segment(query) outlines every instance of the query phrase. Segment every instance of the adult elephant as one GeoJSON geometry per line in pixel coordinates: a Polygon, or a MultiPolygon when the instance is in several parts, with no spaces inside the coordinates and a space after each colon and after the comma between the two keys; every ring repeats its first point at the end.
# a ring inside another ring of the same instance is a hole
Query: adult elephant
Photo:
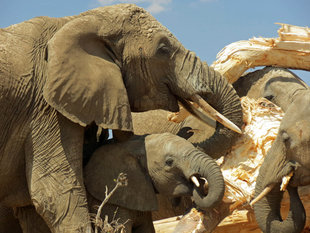
{"type": "MultiPolygon", "coordinates": [[[[174,111],[178,110],[177,99],[191,109],[187,101],[192,100],[205,109],[209,108],[204,99],[222,99],[211,86],[205,85],[208,79],[224,82],[221,76],[205,66],[195,54],[185,49],[169,31],[144,10],[134,5],[126,4],[94,9],[76,16],[60,18],[39,17],[0,30],[0,129],[0,202],[7,207],[19,207],[33,204],[52,232],[91,232],[85,189],[83,184],[82,165],[83,136],[85,127],[94,124],[105,129],[132,130],[131,111],[142,111],[159,108],[174,111]]],[[[239,100],[233,89],[229,87],[226,91],[233,94],[229,104],[240,106],[239,100]]],[[[239,107],[238,114],[237,125],[241,117],[241,111],[239,107]]],[[[227,124],[238,131],[231,122],[227,124]]]]}
{"type": "MultiPolygon", "coordinates": [[[[124,224],[125,232],[155,232],[152,220],[152,216],[151,211],[157,210],[157,202],[156,193],[173,197],[192,196],[198,207],[207,208],[211,208],[218,203],[222,199],[224,192],[224,181],[219,167],[213,159],[196,148],[189,142],[182,138],[169,133],[159,134],[140,136],[135,136],[124,142],[115,143],[103,146],[96,150],[85,168],[85,181],[91,213],[97,213],[97,208],[106,197],[106,186],[110,192],[115,186],[114,181],[120,173],[127,173],[128,185],[124,187],[119,187],[109,200],[102,210],[102,219],[108,216],[109,222],[116,218],[120,224],[124,224]],[[205,195],[202,189],[204,182],[203,178],[207,179],[209,188],[208,195],[205,195]]],[[[39,215],[37,215],[32,207],[22,207],[17,214],[24,233],[32,232],[48,233],[49,231],[42,220],[39,215]]],[[[0,232],[7,232],[12,228],[5,225],[0,225],[0,232]]]]}
{"type": "Polygon", "coordinates": [[[305,211],[297,191],[297,186],[310,184],[310,117],[310,89],[303,81],[291,72],[285,69],[268,67],[263,69],[249,74],[237,81],[234,85],[241,96],[245,94],[251,97],[264,97],[270,100],[279,106],[284,110],[285,114],[281,122],[277,137],[272,146],[268,152],[259,172],[256,183],[255,192],[255,197],[262,198],[254,204],[254,208],[256,219],[263,232],[301,232],[305,223],[305,211]],[[280,212],[281,202],[283,193],[280,189],[280,184],[282,181],[282,177],[287,175],[291,172],[295,173],[289,184],[288,190],[290,197],[290,210],[287,218],[283,222],[280,212]]]}

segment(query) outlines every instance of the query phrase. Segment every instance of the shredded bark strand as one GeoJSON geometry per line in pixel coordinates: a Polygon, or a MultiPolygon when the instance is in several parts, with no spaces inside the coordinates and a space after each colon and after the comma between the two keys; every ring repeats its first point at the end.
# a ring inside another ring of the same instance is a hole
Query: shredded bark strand
{"type": "Polygon", "coordinates": [[[236,81],[246,70],[259,66],[275,66],[295,69],[310,70],[310,29],[306,27],[301,27],[285,24],[280,24],[282,27],[278,30],[279,38],[253,38],[247,41],[241,41],[235,42],[225,47],[218,53],[216,61],[211,66],[223,75],[232,83],[236,81]]]}

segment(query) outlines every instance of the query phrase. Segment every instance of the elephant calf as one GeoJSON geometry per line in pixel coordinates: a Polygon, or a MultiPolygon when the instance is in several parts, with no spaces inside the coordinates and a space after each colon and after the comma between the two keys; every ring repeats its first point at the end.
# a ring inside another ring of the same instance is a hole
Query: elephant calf
{"type": "MultiPolygon", "coordinates": [[[[124,142],[115,143],[102,146],[94,152],[90,160],[84,170],[84,176],[90,210],[90,212],[96,213],[97,209],[93,206],[100,205],[105,198],[106,186],[110,192],[115,186],[114,180],[121,173],[126,173],[128,180],[128,186],[118,188],[103,208],[102,214],[108,216],[110,222],[113,218],[119,219],[119,223],[123,223],[125,228],[126,232],[155,232],[152,220],[151,211],[157,210],[158,207],[156,195],[158,193],[172,197],[192,196],[194,201],[199,207],[206,208],[210,208],[214,206],[222,199],[224,192],[224,181],[220,169],[213,159],[193,146],[190,142],[178,136],[168,133],[158,134],[139,136],[134,136],[124,142]],[[202,188],[205,181],[201,178],[206,178],[209,186],[208,195],[204,194],[202,188]]],[[[20,208],[17,213],[24,232],[38,232],[42,233],[42,226],[38,226],[39,219],[31,219],[35,212],[34,208],[20,208]],[[40,227],[40,231],[35,229],[40,227]]]]}

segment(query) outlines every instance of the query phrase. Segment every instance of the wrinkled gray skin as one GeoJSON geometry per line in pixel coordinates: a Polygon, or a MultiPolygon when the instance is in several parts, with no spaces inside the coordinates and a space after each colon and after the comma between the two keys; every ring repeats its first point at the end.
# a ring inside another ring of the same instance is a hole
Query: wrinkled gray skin
{"type": "MultiPolygon", "coordinates": [[[[103,200],[105,193],[104,187],[107,185],[110,190],[114,186],[113,177],[117,177],[120,172],[127,173],[128,177],[128,186],[117,191],[111,198],[109,203],[132,210],[128,214],[134,215],[137,222],[133,221],[128,223],[129,227],[138,228],[137,232],[152,232],[146,228],[151,226],[152,219],[150,211],[157,210],[157,205],[156,192],[162,195],[173,197],[193,196],[193,200],[199,207],[206,208],[211,208],[217,204],[222,199],[224,192],[224,181],[220,170],[212,158],[197,149],[189,142],[182,138],[169,133],[144,136],[134,136],[131,140],[121,143],[103,146],[96,151],[85,168],[85,176],[86,188],[91,195],[98,200],[103,200]],[[200,189],[196,188],[190,180],[191,175],[207,178],[209,186],[208,194],[205,198],[200,189]],[[147,219],[140,219],[136,216],[142,216],[137,211],[147,212],[147,219]],[[124,161],[124,157],[129,158],[124,161]]],[[[114,209],[109,208],[103,212],[113,215],[114,209]]],[[[122,216],[122,223],[130,217],[122,216]]]]}
{"type": "Polygon", "coordinates": [[[82,172],[82,160],[84,129],[93,124],[105,128],[132,131],[131,111],[143,111],[160,108],[172,111],[178,111],[177,101],[191,100],[194,94],[199,94],[204,98],[213,101],[212,105],[224,114],[231,105],[238,106],[234,112],[238,117],[235,123],[241,122],[240,101],[231,87],[224,91],[230,93],[232,102],[215,91],[222,88],[223,78],[207,66],[203,66],[201,61],[194,53],[187,50],[171,33],[144,10],[134,5],[125,4],[94,9],[76,16],[60,18],[38,17],[0,30],[0,129],[0,204],[9,207],[21,207],[33,204],[52,232],[90,232],[89,216],[82,172]],[[220,85],[213,87],[212,80],[220,85]]]}
{"type": "MultiPolygon", "coordinates": [[[[214,121],[209,124],[210,126],[204,124],[204,123],[193,116],[187,117],[183,122],[176,124],[177,123],[167,121],[167,117],[168,111],[160,110],[154,110],[152,111],[132,114],[133,121],[134,133],[138,135],[158,133],[169,132],[180,136],[187,139],[206,153],[213,158],[219,158],[227,153],[238,137],[238,134],[218,123],[214,121]]],[[[218,72],[209,71],[209,75],[205,80],[197,79],[195,85],[200,86],[202,85],[208,88],[209,92],[205,97],[207,99],[208,103],[241,128],[243,123],[242,118],[242,111],[239,98],[231,84],[228,83],[226,79],[221,78],[218,72]]],[[[204,62],[203,66],[207,69],[208,65],[204,62]]]]}
{"type": "Polygon", "coordinates": [[[301,232],[304,227],[305,221],[305,212],[297,191],[297,186],[310,184],[310,91],[308,86],[298,77],[286,69],[268,67],[263,69],[249,74],[244,77],[239,79],[234,85],[240,96],[247,95],[253,98],[264,97],[270,100],[282,108],[285,113],[285,115],[281,122],[278,135],[271,148],[268,152],[259,172],[255,189],[255,196],[262,192],[265,187],[270,184],[277,184],[268,195],[254,205],[255,216],[258,223],[263,232],[285,232],[289,233],[296,232],[301,232]],[[280,190],[280,184],[283,176],[296,170],[288,190],[290,197],[290,211],[287,218],[283,221],[280,212],[281,201],[283,194],[280,190]]]}
{"type": "MultiPolygon", "coordinates": [[[[132,113],[134,133],[140,135],[169,132],[180,136],[187,139],[204,152],[213,158],[218,158],[228,152],[238,137],[238,134],[224,127],[220,123],[213,122],[208,126],[193,116],[187,117],[183,122],[176,124],[177,123],[167,121],[167,115],[170,111],[160,110],[152,110],[152,111],[137,113],[132,113]]],[[[242,111],[239,98],[231,84],[228,83],[226,79],[221,78],[217,72],[212,73],[210,69],[208,77],[204,80],[197,79],[196,86],[205,85],[210,89],[210,93],[207,96],[208,103],[210,104],[238,126],[241,127],[243,123],[242,118],[242,111]]],[[[179,199],[165,197],[164,195],[159,195],[159,211],[153,212],[153,219],[160,219],[183,214],[191,204],[190,200],[187,198],[177,198],[179,199]]],[[[118,138],[124,136],[120,133],[113,131],[113,135],[118,138]]],[[[207,63],[203,65],[207,68],[207,63]]]]}
{"type": "MultiPolygon", "coordinates": [[[[93,207],[100,205],[105,197],[106,185],[111,192],[115,185],[114,181],[117,177],[119,173],[127,173],[128,185],[117,190],[109,200],[108,204],[102,210],[103,215],[108,215],[110,221],[113,219],[114,213],[118,207],[115,219],[119,219],[120,224],[125,222],[126,232],[154,232],[151,211],[157,210],[157,202],[156,193],[172,197],[193,196],[193,201],[200,207],[207,208],[211,208],[217,203],[212,200],[216,198],[219,202],[222,198],[224,193],[224,181],[220,169],[213,159],[194,147],[191,143],[182,138],[169,133],[144,136],[135,136],[127,141],[103,146],[96,150],[84,170],[85,176],[85,183],[88,194],[88,199],[91,211],[96,214],[97,208],[93,207]],[[209,191],[206,197],[190,180],[191,175],[207,178],[209,186],[209,191]]],[[[35,217],[34,209],[28,207],[21,209],[17,215],[25,232],[39,232],[44,233],[42,226],[39,224],[41,220],[39,214],[32,221],[30,217],[35,217]],[[39,227],[41,231],[37,230],[39,227]]]]}

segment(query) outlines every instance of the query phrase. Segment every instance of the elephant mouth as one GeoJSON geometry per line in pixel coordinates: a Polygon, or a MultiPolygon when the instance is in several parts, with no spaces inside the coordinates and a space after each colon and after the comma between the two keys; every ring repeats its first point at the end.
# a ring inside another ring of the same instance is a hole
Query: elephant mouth
{"type": "Polygon", "coordinates": [[[173,192],[173,196],[175,197],[188,196],[193,196],[193,190],[197,190],[200,196],[201,195],[203,197],[207,196],[208,192],[208,184],[207,179],[197,174],[194,174],[193,176],[192,174],[188,180],[184,177],[184,178],[185,179],[178,184],[173,192]],[[187,180],[188,182],[185,181],[187,180]]]}
{"type": "Polygon", "coordinates": [[[209,104],[199,95],[195,94],[190,97],[190,101],[185,99],[179,98],[177,98],[179,102],[183,105],[184,108],[197,118],[208,125],[214,120],[220,123],[226,127],[240,134],[242,134],[242,132],[238,126],[237,126],[227,118],[220,113],[216,110],[209,104]]]}
{"type": "Polygon", "coordinates": [[[137,97],[132,99],[133,102],[130,102],[132,112],[141,112],[159,108],[162,109],[174,112],[179,111],[178,101],[183,105],[185,109],[191,113],[194,116],[206,124],[210,125],[210,118],[220,123],[226,127],[242,135],[240,128],[216,110],[209,104],[200,95],[196,94],[191,95],[186,98],[176,95],[172,92],[168,86],[164,86],[163,90],[168,89],[168,96],[163,94],[154,94],[157,93],[167,93],[165,92],[152,92],[144,95],[139,98],[137,97]],[[166,98],[169,101],[161,101],[166,98]],[[150,96],[153,96],[151,101],[150,96]]]}
{"type": "MultiPolygon", "coordinates": [[[[288,185],[292,185],[291,184],[294,179],[294,172],[296,171],[290,171],[290,172],[282,177],[282,179],[280,187],[280,191],[285,191],[288,185]]],[[[263,191],[255,198],[250,202],[250,206],[253,207],[255,203],[256,203],[267,195],[278,183],[272,183],[268,185],[267,185],[263,191]]]]}
{"type": "Polygon", "coordinates": [[[198,174],[195,174],[190,176],[190,182],[192,182],[196,190],[198,190],[199,193],[203,196],[207,196],[208,192],[208,184],[207,179],[203,177],[198,174]]]}
{"type": "MultiPolygon", "coordinates": [[[[242,134],[242,131],[232,122],[231,121],[216,110],[210,105],[200,96],[197,94],[196,94],[191,97],[193,102],[197,104],[203,111],[204,112],[212,118],[220,123],[226,127],[240,134],[242,134]]],[[[194,111],[199,111],[197,107],[194,105],[190,105],[194,111]]]]}
{"type": "Polygon", "coordinates": [[[257,202],[266,196],[276,185],[280,183],[280,191],[285,191],[288,185],[293,186],[292,183],[295,172],[300,168],[300,164],[297,162],[292,160],[288,160],[284,166],[275,172],[274,171],[272,172],[278,174],[278,176],[272,179],[275,182],[271,182],[265,186],[264,190],[259,194],[250,202],[250,206],[253,206],[257,202]]]}

